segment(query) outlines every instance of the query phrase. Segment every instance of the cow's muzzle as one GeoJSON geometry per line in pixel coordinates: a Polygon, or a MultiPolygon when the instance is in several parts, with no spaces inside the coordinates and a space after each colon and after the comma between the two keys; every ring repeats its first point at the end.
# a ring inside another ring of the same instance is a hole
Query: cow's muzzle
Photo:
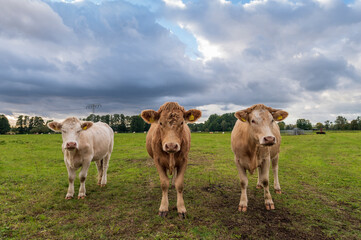
{"type": "Polygon", "coordinates": [[[273,136],[267,136],[263,138],[262,141],[262,145],[267,146],[271,146],[275,144],[276,142],[276,138],[273,136]]]}
{"type": "Polygon", "coordinates": [[[163,150],[168,153],[174,153],[180,151],[180,145],[177,143],[165,143],[163,147],[163,150]]]}
{"type": "Polygon", "coordinates": [[[77,143],[75,142],[67,142],[66,145],[65,149],[66,148],[68,150],[75,150],[77,147],[77,143]]]}

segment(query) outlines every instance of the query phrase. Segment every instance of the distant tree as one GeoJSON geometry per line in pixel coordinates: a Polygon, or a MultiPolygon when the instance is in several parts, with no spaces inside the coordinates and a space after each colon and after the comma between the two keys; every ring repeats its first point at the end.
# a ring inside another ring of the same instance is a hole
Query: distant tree
{"type": "Polygon", "coordinates": [[[18,118],[16,124],[17,131],[19,134],[23,134],[25,131],[23,115],[22,115],[18,116],[18,118]]]}
{"type": "Polygon", "coordinates": [[[329,130],[331,127],[331,122],[328,120],[327,119],[324,123],[324,126],[326,130],[329,130]]]}
{"type": "Polygon", "coordinates": [[[188,124],[189,128],[190,128],[191,132],[195,132],[204,131],[204,123],[190,123],[192,124],[188,124]]]}
{"type": "Polygon", "coordinates": [[[50,132],[50,129],[46,126],[42,117],[36,116],[34,117],[32,117],[29,122],[29,133],[33,133],[31,134],[38,133],[46,133],[50,132]]]}
{"type": "Polygon", "coordinates": [[[312,130],[312,125],[310,121],[305,119],[297,119],[296,124],[297,128],[299,128],[305,130],[312,130]]]}
{"type": "Polygon", "coordinates": [[[279,125],[280,130],[285,130],[286,126],[285,122],[281,121],[282,122],[278,122],[278,127],[279,125]]]}
{"type": "Polygon", "coordinates": [[[120,124],[118,130],[118,132],[124,133],[127,132],[126,119],[124,115],[122,113],[120,116],[120,124]]]}
{"type": "Polygon", "coordinates": [[[335,130],[348,130],[346,129],[350,126],[348,126],[348,122],[346,118],[342,116],[338,116],[335,121],[334,124],[335,122],[334,126],[335,130]]]}
{"type": "Polygon", "coordinates": [[[352,120],[350,124],[350,130],[360,130],[359,127],[358,122],[355,118],[355,120],[352,120]]]}
{"type": "Polygon", "coordinates": [[[320,130],[321,129],[325,128],[324,127],[324,125],[322,123],[318,122],[317,124],[316,122],[315,128],[320,130]]]}
{"type": "Polygon", "coordinates": [[[0,134],[4,134],[10,131],[10,125],[8,120],[6,116],[4,115],[0,115],[0,134]]]}
{"type": "Polygon", "coordinates": [[[130,126],[131,132],[143,132],[144,130],[144,120],[138,115],[134,115],[136,116],[132,116],[131,119],[130,126]]]}
{"type": "Polygon", "coordinates": [[[285,126],[285,130],[291,130],[297,127],[295,126],[297,125],[292,124],[288,124],[285,126]]]}
{"type": "Polygon", "coordinates": [[[100,121],[105,123],[109,125],[110,125],[111,116],[108,114],[100,117],[100,121]]]}
{"type": "Polygon", "coordinates": [[[356,119],[358,126],[358,130],[361,130],[361,118],[359,115],[356,119]]]}

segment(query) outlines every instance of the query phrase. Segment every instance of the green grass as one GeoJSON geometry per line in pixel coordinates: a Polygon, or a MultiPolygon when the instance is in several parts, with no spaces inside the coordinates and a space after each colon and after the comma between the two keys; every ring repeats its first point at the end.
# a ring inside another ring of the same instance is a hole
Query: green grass
{"type": "MultiPolygon", "coordinates": [[[[188,214],[185,220],[177,218],[175,189],[169,189],[170,211],[166,220],[157,216],[161,195],[158,174],[145,149],[145,134],[115,134],[115,145],[108,172],[108,184],[104,189],[96,185],[96,168],[93,162],[86,181],[87,197],[83,200],[64,200],[67,189],[67,174],[61,151],[61,135],[32,135],[0,136],[0,239],[173,239],[177,238],[188,239],[361,239],[361,132],[345,132],[322,135],[283,136],[279,166],[279,176],[283,195],[276,195],[272,190],[272,196],[277,210],[267,212],[264,206],[263,191],[255,188],[257,181],[256,175],[249,175],[248,202],[248,211],[242,214],[237,211],[240,195],[240,185],[230,146],[230,134],[192,134],[192,144],[189,163],[185,178],[184,198],[188,214]]],[[[76,196],[79,188],[79,178],[75,182],[76,196]]]]}

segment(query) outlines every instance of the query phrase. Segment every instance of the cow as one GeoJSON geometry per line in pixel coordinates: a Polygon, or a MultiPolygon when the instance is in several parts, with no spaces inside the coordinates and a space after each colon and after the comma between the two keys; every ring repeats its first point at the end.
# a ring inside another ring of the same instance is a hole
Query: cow
{"type": "Polygon", "coordinates": [[[289,114],[285,111],[271,108],[261,104],[256,104],[244,110],[237,111],[234,116],[238,119],[232,131],[231,138],[231,144],[235,162],[238,170],[241,186],[241,196],[238,210],[246,213],[248,200],[246,191],[248,184],[248,180],[246,170],[253,174],[254,170],[258,167],[258,179],[257,188],[264,188],[264,194],[266,209],[271,210],[275,209],[274,204],[269,189],[269,175],[270,163],[272,160],[272,167],[274,175],[274,188],[277,194],[281,194],[281,189],[278,178],[278,163],[281,139],[280,131],[276,121],[284,120],[289,114]]]}
{"type": "Polygon", "coordinates": [[[81,170],[79,174],[80,184],[78,199],[84,199],[86,195],[85,182],[90,164],[93,160],[96,164],[98,172],[98,179],[97,184],[104,188],[107,182],[107,171],[109,164],[109,160],[113,149],[114,139],[114,134],[112,129],[107,124],[100,122],[95,123],[88,121],[81,122],[81,121],[74,117],[69,117],[60,123],[55,121],[48,123],[48,127],[55,132],[61,132],[63,141],[62,150],[64,156],[64,160],[68,173],[69,187],[65,199],[72,199],[74,194],[74,180],[76,176],[76,170],[81,167],[81,170]]]}
{"type": "Polygon", "coordinates": [[[186,215],[186,210],[183,199],[184,177],[187,165],[191,139],[190,130],[186,123],[190,122],[194,122],[201,117],[201,110],[191,109],[186,112],[184,108],[175,102],[167,102],[160,107],[158,111],[150,110],[145,110],[140,113],[145,122],[151,124],[151,126],[146,137],[146,150],[153,159],[160,178],[162,193],[162,198],[158,214],[162,217],[166,217],[168,213],[168,196],[169,180],[167,172],[167,169],[170,175],[174,174],[172,180],[174,183],[177,193],[177,211],[180,218],[184,219],[186,215]]]}

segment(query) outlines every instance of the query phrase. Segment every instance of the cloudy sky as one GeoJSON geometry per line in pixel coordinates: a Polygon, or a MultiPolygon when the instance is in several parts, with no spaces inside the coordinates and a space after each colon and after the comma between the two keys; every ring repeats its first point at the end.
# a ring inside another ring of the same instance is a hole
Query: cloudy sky
{"type": "Polygon", "coordinates": [[[272,107],[286,110],[290,113],[287,123],[293,123],[299,118],[305,118],[314,123],[327,120],[333,121],[340,114],[351,120],[361,115],[361,0],[228,0],[84,0],[68,1],[34,0],[0,0],[0,113],[16,117],[20,114],[37,115],[54,119],[62,119],[71,115],[82,117],[89,115],[90,111],[84,106],[94,103],[103,105],[98,114],[114,113],[139,114],[142,109],[158,109],[161,104],[167,101],[177,101],[187,109],[196,108],[203,110],[203,121],[212,113],[221,114],[242,109],[257,103],[263,103],[272,107]]]}

